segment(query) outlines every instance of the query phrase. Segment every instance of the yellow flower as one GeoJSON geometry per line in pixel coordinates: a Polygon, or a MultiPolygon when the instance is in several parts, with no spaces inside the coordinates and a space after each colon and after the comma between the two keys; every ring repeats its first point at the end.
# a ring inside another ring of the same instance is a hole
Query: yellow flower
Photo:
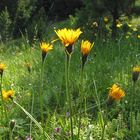
{"type": "Polygon", "coordinates": [[[104,18],[104,22],[108,22],[109,20],[109,19],[106,15],[104,18]]]}
{"type": "Polygon", "coordinates": [[[43,41],[40,45],[40,47],[42,51],[42,62],[44,62],[44,60],[46,56],[46,55],[49,51],[53,49],[53,46],[51,44],[44,42],[43,41]]]}
{"type": "Polygon", "coordinates": [[[0,73],[2,76],[4,69],[5,71],[6,65],[4,63],[0,63],[0,73]]]}
{"type": "Polygon", "coordinates": [[[29,73],[31,72],[32,66],[30,62],[26,62],[25,65],[26,66],[29,73]]]}
{"type": "Polygon", "coordinates": [[[131,29],[132,25],[133,24],[128,23],[128,25],[127,23],[128,27],[130,27],[131,29]]]}
{"type": "Polygon", "coordinates": [[[75,30],[71,29],[67,29],[66,28],[62,29],[60,31],[60,29],[56,31],[55,29],[55,31],[57,35],[62,42],[65,47],[68,47],[69,45],[73,45],[79,37],[81,33],[82,33],[80,29],[75,30]]]}
{"type": "Polygon", "coordinates": [[[137,38],[140,39],[140,35],[137,35],[137,38]]]}
{"type": "Polygon", "coordinates": [[[140,66],[137,66],[133,67],[133,72],[137,72],[140,73],[140,66]]]}
{"type": "Polygon", "coordinates": [[[42,42],[40,45],[40,47],[43,53],[47,53],[54,48],[53,47],[52,45],[48,43],[42,42]]]}
{"type": "Polygon", "coordinates": [[[122,23],[117,23],[116,27],[121,28],[122,27],[122,23]]]}
{"type": "Polygon", "coordinates": [[[114,85],[110,88],[109,93],[109,97],[113,99],[114,100],[119,100],[125,96],[125,92],[116,84],[112,84],[114,85]]]}
{"type": "Polygon", "coordinates": [[[138,30],[135,26],[132,30],[135,32],[138,30]]]}
{"type": "Polygon", "coordinates": [[[135,66],[134,68],[133,66],[132,75],[132,80],[135,82],[138,80],[140,71],[140,66],[135,66]]]}
{"type": "Polygon", "coordinates": [[[83,41],[85,40],[82,40],[81,47],[81,53],[84,55],[88,55],[90,52],[94,44],[94,41],[92,44],[87,40],[83,41]]]}
{"type": "Polygon", "coordinates": [[[3,100],[7,100],[11,98],[13,98],[14,94],[14,91],[12,90],[7,90],[9,91],[3,90],[2,92],[3,100]]]}

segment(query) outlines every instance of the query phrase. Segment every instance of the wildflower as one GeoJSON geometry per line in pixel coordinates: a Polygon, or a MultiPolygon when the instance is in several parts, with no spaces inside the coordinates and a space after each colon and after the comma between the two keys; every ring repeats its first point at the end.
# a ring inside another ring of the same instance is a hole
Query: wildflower
{"type": "Polygon", "coordinates": [[[43,41],[40,45],[40,47],[42,51],[42,60],[43,62],[45,58],[47,53],[54,48],[53,47],[51,44],[44,42],[43,41]]]}
{"type": "Polygon", "coordinates": [[[26,140],[33,140],[30,136],[26,136],[26,140]]]}
{"type": "Polygon", "coordinates": [[[119,19],[117,19],[116,22],[116,26],[117,28],[121,28],[123,25],[119,19]]]}
{"type": "Polygon", "coordinates": [[[81,33],[82,33],[80,29],[75,30],[71,29],[67,29],[66,28],[62,29],[60,31],[60,29],[56,31],[55,29],[55,31],[57,35],[63,44],[66,48],[66,52],[69,54],[73,53],[72,52],[72,48],[73,50],[72,46],[76,41],[79,37],[81,33]]]}
{"type": "Polygon", "coordinates": [[[138,30],[135,26],[132,30],[135,32],[138,30]]]}
{"type": "Polygon", "coordinates": [[[139,72],[140,74],[140,66],[137,66],[133,67],[133,72],[139,72]]]}
{"type": "Polygon", "coordinates": [[[124,93],[123,89],[122,89],[116,84],[112,84],[114,85],[110,88],[109,93],[109,97],[114,100],[119,100],[125,96],[125,91],[124,93]]]}
{"type": "Polygon", "coordinates": [[[14,95],[14,91],[12,90],[7,90],[9,91],[3,90],[2,93],[3,100],[5,100],[12,99],[14,95]]]}
{"type": "Polygon", "coordinates": [[[81,51],[82,55],[88,55],[90,52],[94,44],[94,42],[91,44],[87,39],[86,41],[82,40],[81,47],[81,51]]]}
{"type": "Polygon", "coordinates": [[[140,35],[137,35],[137,38],[140,39],[140,35]]]}
{"type": "Polygon", "coordinates": [[[104,18],[104,22],[106,22],[106,24],[109,20],[109,19],[106,15],[104,18]]]}
{"type": "Polygon", "coordinates": [[[122,23],[117,23],[116,27],[121,28],[122,27],[122,23]]]}
{"type": "Polygon", "coordinates": [[[131,26],[133,25],[129,23],[127,24],[129,28],[133,27],[131,26]]]}
{"type": "Polygon", "coordinates": [[[4,63],[0,63],[0,74],[2,78],[3,72],[5,70],[6,66],[4,63]]]}
{"type": "Polygon", "coordinates": [[[91,23],[94,25],[92,26],[98,27],[98,23],[96,22],[91,23]]]}
{"type": "Polygon", "coordinates": [[[138,79],[140,71],[140,67],[139,66],[135,66],[134,68],[133,66],[132,75],[132,79],[135,83],[138,79]]]}
{"type": "Polygon", "coordinates": [[[128,35],[126,35],[126,39],[127,39],[131,36],[128,35]]]}
{"type": "Polygon", "coordinates": [[[27,62],[26,61],[25,66],[26,66],[29,73],[31,73],[32,66],[31,63],[27,62]]]}
{"type": "Polygon", "coordinates": [[[13,130],[15,128],[16,122],[15,120],[11,120],[9,124],[11,130],[13,130]]]}
{"type": "Polygon", "coordinates": [[[57,133],[61,133],[61,128],[59,127],[57,127],[53,130],[57,133]]]}
{"type": "Polygon", "coordinates": [[[87,57],[91,50],[94,44],[94,41],[92,44],[87,40],[84,41],[83,39],[81,45],[82,61],[82,67],[83,67],[87,59],[87,57]]]}

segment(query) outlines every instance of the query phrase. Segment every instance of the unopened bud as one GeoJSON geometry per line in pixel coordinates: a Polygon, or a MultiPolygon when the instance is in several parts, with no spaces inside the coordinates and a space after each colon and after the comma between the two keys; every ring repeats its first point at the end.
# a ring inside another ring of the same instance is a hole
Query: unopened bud
{"type": "Polygon", "coordinates": [[[16,124],[15,120],[11,120],[9,125],[11,130],[13,130],[16,124]]]}

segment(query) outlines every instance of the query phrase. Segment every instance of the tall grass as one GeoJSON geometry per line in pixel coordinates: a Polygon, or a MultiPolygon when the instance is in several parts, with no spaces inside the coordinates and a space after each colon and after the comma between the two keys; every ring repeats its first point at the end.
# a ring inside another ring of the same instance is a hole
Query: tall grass
{"type": "MultiPolygon", "coordinates": [[[[140,41],[136,38],[128,38],[130,39],[121,38],[116,41],[109,39],[105,41],[100,40],[96,40],[94,49],[91,52],[88,58],[88,62],[85,67],[83,75],[82,87],[82,91],[86,97],[86,108],[81,99],[79,90],[80,80],[81,64],[80,39],[75,45],[75,49],[72,55],[71,62],[71,66],[69,76],[69,91],[72,96],[71,103],[73,110],[72,114],[73,124],[73,134],[74,139],[78,139],[78,130],[79,124],[77,121],[77,116],[81,116],[80,134],[79,139],[83,140],[90,139],[94,139],[98,140],[104,138],[105,140],[110,139],[139,139],[140,135],[139,134],[140,116],[139,109],[140,102],[139,101],[140,82],[138,80],[134,90],[132,78],[132,68],[136,65],[140,65],[140,41]],[[119,83],[125,91],[126,95],[122,100],[111,103],[108,103],[108,92],[113,83],[119,83]],[[135,103],[132,106],[132,94],[135,103]],[[80,107],[82,111],[78,111],[80,107]],[[133,124],[133,130],[131,127],[133,124]]],[[[3,75],[3,89],[13,89],[15,92],[15,99],[26,111],[30,112],[32,110],[32,114],[39,124],[41,121],[41,115],[39,109],[40,78],[41,64],[40,52],[39,44],[30,45],[21,40],[10,44],[1,44],[0,49],[1,54],[0,57],[0,61],[5,63],[8,66],[3,75]],[[29,73],[25,62],[31,63],[32,67],[31,74],[31,78],[29,77],[29,73]],[[32,96],[34,96],[34,106],[32,108],[31,104],[32,96]]],[[[58,41],[54,45],[54,49],[47,57],[47,61],[44,62],[44,70],[42,96],[42,102],[44,125],[43,123],[44,131],[53,139],[61,140],[64,139],[70,139],[70,132],[69,113],[66,108],[65,104],[66,100],[65,77],[65,66],[64,61],[65,57],[62,45],[58,41]]],[[[30,136],[34,139],[40,140],[44,138],[36,126],[37,125],[32,124],[32,131],[30,131],[30,118],[23,113],[18,106],[15,106],[12,102],[8,101],[5,108],[7,112],[9,121],[6,125],[0,119],[0,139],[9,139],[9,122],[14,119],[16,122],[15,128],[13,129],[12,136],[13,139],[19,138],[24,139],[30,136]]]]}

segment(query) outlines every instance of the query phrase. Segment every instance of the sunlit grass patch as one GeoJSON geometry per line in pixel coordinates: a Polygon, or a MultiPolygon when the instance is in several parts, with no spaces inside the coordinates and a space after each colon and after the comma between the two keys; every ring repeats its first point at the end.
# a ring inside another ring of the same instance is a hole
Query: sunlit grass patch
{"type": "MultiPolygon", "coordinates": [[[[51,138],[60,139],[70,139],[73,130],[73,138],[87,139],[91,138],[100,139],[121,138],[119,139],[128,138],[126,133],[128,132],[130,136],[138,131],[135,127],[137,124],[139,115],[138,111],[139,105],[139,94],[135,94],[139,91],[139,77],[135,81],[133,80],[134,72],[137,72],[135,66],[140,66],[139,42],[138,38],[125,38],[121,37],[114,41],[109,39],[105,40],[94,40],[94,45],[91,41],[78,39],[80,40],[76,42],[74,37],[72,44],[63,43],[65,40],[61,43],[59,40],[53,42],[53,51],[52,46],[44,44],[43,45],[46,45],[40,48],[40,43],[36,42],[34,45],[20,41],[21,42],[10,45],[2,44],[0,47],[2,54],[0,57],[0,62],[5,64],[6,67],[3,72],[3,89],[14,89],[14,98],[21,107],[15,105],[15,103],[7,102],[6,107],[8,114],[9,121],[13,119],[17,122],[16,123],[12,136],[13,138],[17,137],[21,138],[30,137],[41,139],[43,138],[43,132],[41,135],[40,130],[48,134],[51,138]],[[66,92],[65,77],[66,70],[65,61],[65,56],[71,55],[70,68],[68,80],[69,82],[68,91],[70,94],[72,113],[70,113],[66,92]],[[110,96],[115,100],[111,101],[108,99],[109,88],[115,83],[120,86],[112,87],[115,91],[110,92],[110,96]],[[43,57],[43,75],[41,79],[42,61],[42,52],[46,54],[43,57]],[[41,95],[42,109],[42,117],[40,111],[40,103],[39,95],[41,95]],[[74,44],[74,49],[67,50],[68,46],[74,44]],[[81,69],[82,63],[83,62],[84,71],[81,77],[81,69]],[[72,117],[73,126],[71,128],[70,117],[72,117]],[[132,95],[135,95],[136,99],[134,99],[132,104],[132,95]],[[44,83],[40,93],[41,82],[44,83]],[[33,115],[33,119],[31,122],[32,117],[33,115]],[[135,108],[133,105],[134,102],[135,108]]],[[[1,137],[8,136],[7,133],[2,133],[1,137]]],[[[70,33],[66,39],[71,42],[68,37],[72,35],[70,33]]],[[[9,132],[9,127],[6,125],[7,132],[9,132]]]]}

